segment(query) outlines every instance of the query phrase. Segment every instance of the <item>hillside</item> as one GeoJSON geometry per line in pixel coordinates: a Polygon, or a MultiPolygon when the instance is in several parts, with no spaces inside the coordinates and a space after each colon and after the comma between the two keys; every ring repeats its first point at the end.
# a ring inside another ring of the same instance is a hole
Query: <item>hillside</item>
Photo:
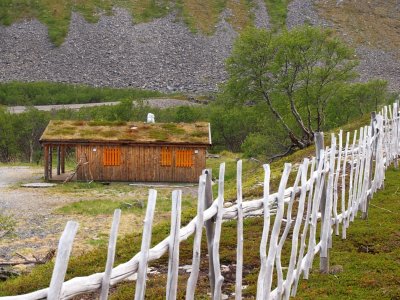
{"type": "Polygon", "coordinates": [[[398,90],[400,86],[398,75],[400,71],[399,52],[400,8],[395,0],[385,1],[381,0],[367,1],[344,0],[340,1],[314,0],[275,1],[269,0],[240,0],[200,1],[196,0],[156,1],[145,0],[81,1],[64,0],[60,5],[60,1],[44,0],[30,2],[9,0],[0,2],[0,38],[0,82],[14,81],[51,81],[89,84],[95,86],[134,87],[167,91],[178,91],[202,93],[214,91],[225,78],[224,61],[230,52],[233,41],[240,30],[250,24],[260,27],[279,28],[286,23],[288,27],[308,23],[332,28],[349,43],[355,47],[361,60],[359,68],[362,80],[377,77],[389,80],[391,90],[398,90]]]}

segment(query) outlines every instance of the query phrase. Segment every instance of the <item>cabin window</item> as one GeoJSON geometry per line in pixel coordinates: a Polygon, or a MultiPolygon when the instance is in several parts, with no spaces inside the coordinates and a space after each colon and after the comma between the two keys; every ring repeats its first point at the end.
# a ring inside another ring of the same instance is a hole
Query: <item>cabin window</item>
{"type": "Polygon", "coordinates": [[[161,151],[161,166],[168,167],[170,167],[172,164],[172,150],[171,148],[163,147],[161,151]]]}
{"type": "Polygon", "coordinates": [[[176,153],[175,159],[175,163],[176,167],[193,167],[193,150],[177,150],[176,153]]]}
{"type": "Polygon", "coordinates": [[[118,166],[120,165],[121,157],[121,152],[119,147],[114,147],[116,148],[106,148],[104,149],[103,158],[103,165],[106,166],[118,166]]]}

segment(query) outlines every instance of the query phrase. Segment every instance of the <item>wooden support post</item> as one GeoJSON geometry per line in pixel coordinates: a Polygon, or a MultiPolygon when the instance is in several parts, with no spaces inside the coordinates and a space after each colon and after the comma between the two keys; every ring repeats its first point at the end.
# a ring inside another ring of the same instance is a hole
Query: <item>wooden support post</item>
{"type": "Polygon", "coordinates": [[[49,155],[48,172],[48,178],[49,180],[52,179],[52,167],[53,151],[53,146],[51,145],[49,145],[49,155]]]}
{"type": "Polygon", "coordinates": [[[49,178],[48,168],[49,160],[49,147],[48,145],[44,145],[43,151],[44,153],[44,179],[47,181],[49,178]]]}
{"type": "MultiPolygon", "coordinates": [[[[215,229],[215,218],[211,218],[205,222],[205,226],[207,241],[208,252],[209,266],[209,277],[211,293],[211,298],[213,298],[215,285],[215,276],[213,258],[213,244],[215,229]]],[[[213,201],[212,184],[212,169],[205,169],[202,174],[206,175],[205,193],[204,204],[204,210],[208,209],[212,205],[213,201]]]]}
{"type": "Polygon", "coordinates": [[[59,144],[57,147],[57,175],[60,175],[61,173],[61,147],[59,144]]]}
{"type": "Polygon", "coordinates": [[[67,146],[63,145],[61,147],[61,158],[60,156],[61,162],[61,173],[64,174],[65,172],[65,161],[66,147],[67,146]]]}
{"type": "MultiPolygon", "coordinates": [[[[323,132],[315,132],[315,133],[316,157],[318,163],[319,163],[321,159],[325,159],[321,156],[321,150],[325,149],[324,148],[324,139],[323,132]]],[[[325,216],[326,198],[326,184],[324,184],[321,196],[320,204],[321,220],[321,234],[320,232],[321,238],[323,234],[323,230],[324,224],[323,226],[325,216]]],[[[328,250],[328,254],[326,257],[322,256],[320,256],[320,272],[323,273],[328,273],[329,271],[329,248],[328,250]]],[[[324,170],[325,166],[323,166],[324,170]]],[[[320,175],[323,176],[325,175],[320,175]]]]}

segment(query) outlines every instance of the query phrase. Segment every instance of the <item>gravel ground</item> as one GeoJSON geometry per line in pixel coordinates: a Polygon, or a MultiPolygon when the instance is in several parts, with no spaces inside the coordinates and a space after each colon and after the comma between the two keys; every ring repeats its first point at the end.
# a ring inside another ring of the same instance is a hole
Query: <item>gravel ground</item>
{"type": "MultiPolygon", "coordinates": [[[[90,250],[93,245],[90,241],[95,243],[108,236],[112,215],[101,215],[97,216],[85,215],[66,215],[54,212],[58,208],[72,202],[83,200],[100,199],[114,200],[125,199],[138,199],[138,197],[147,197],[149,186],[135,186],[123,191],[111,187],[105,190],[92,189],[67,192],[63,189],[51,188],[24,188],[19,186],[23,183],[41,182],[43,174],[42,168],[0,166],[0,214],[11,216],[16,221],[15,232],[11,235],[0,237],[0,260],[11,260],[16,251],[24,255],[44,255],[52,248],[57,248],[59,238],[67,222],[72,219],[79,223],[79,229],[75,239],[73,250],[76,254],[90,250]]],[[[119,233],[122,236],[129,233],[142,231],[143,216],[136,213],[125,211],[121,218],[119,233]]],[[[183,191],[184,197],[197,195],[197,186],[184,186],[183,191]]],[[[159,191],[159,195],[170,195],[174,187],[164,186],[154,187],[159,191]]],[[[169,212],[157,212],[157,220],[169,219],[169,212]]]]}

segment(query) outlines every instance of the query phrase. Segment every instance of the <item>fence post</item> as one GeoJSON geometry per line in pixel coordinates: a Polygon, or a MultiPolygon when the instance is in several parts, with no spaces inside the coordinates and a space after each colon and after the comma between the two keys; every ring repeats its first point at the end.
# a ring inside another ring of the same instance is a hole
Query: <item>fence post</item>
{"type": "Polygon", "coordinates": [[[55,265],[53,271],[48,293],[47,295],[47,299],[52,300],[56,300],[61,299],[62,291],[62,286],[64,281],[70,255],[74,238],[78,229],[78,223],[73,221],[68,221],[68,222],[63,232],[59,242],[56,259],[55,265]]]}
{"type": "Polygon", "coordinates": [[[118,230],[121,214],[121,210],[117,208],[114,212],[113,220],[110,233],[108,248],[108,252],[105,271],[102,281],[100,297],[98,298],[101,300],[107,300],[108,298],[109,288],[111,275],[114,262],[118,230]]]}
{"type": "Polygon", "coordinates": [[[372,181],[373,173],[372,175],[373,167],[373,161],[376,157],[377,140],[373,140],[374,139],[374,138],[376,134],[376,113],[375,111],[371,113],[371,139],[373,141],[372,145],[370,145],[371,148],[370,153],[369,176],[367,190],[371,190],[369,195],[367,195],[366,211],[362,213],[362,219],[366,219],[368,218],[368,214],[369,204],[372,197],[373,190],[372,189],[372,181]]]}
{"type": "MultiPolygon", "coordinates": [[[[316,155],[317,163],[319,163],[321,159],[325,159],[321,156],[321,150],[324,150],[324,139],[323,132],[315,132],[314,137],[315,135],[316,155]]],[[[326,184],[323,185],[323,186],[320,203],[321,221],[321,231],[320,235],[322,236],[324,225],[323,225],[325,217],[326,197],[326,184]]],[[[326,257],[322,256],[322,251],[320,254],[320,272],[323,273],[328,273],[329,271],[329,249],[327,249],[327,253],[326,257]]],[[[325,167],[326,166],[323,166],[323,171],[325,167]]],[[[320,176],[324,176],[323,174],[320,176]]]]}
{"type": "Polygon", "coordinates": [[[142,241],[140,255],[135,292],[135,300],[140,300],[144,299],[145,295],[146,285],[147,271],[149,251],[151,242],[152,228],[153,221],[157,195],[157,191],[150,189],[149,194],[145,218],[144,222],[144,226],[142,236],[142,241]]]}
{"type": "MultiPolygon", "coordinates": [[[[215,228],[215,216],[205,222],[205,226],[207,242],[208,253],[209,265],[209,277],[211,293],[211,297],[212,299],[214,294],[215,280],[215,276],[213,258],[213,243],[215,228]]],[[[211,206],[213,202],[212,181],[212,169],[205,169],[202,174],[206,175],[205,191],[204,204],[204,210],[206,210],[211,206]]]]}

